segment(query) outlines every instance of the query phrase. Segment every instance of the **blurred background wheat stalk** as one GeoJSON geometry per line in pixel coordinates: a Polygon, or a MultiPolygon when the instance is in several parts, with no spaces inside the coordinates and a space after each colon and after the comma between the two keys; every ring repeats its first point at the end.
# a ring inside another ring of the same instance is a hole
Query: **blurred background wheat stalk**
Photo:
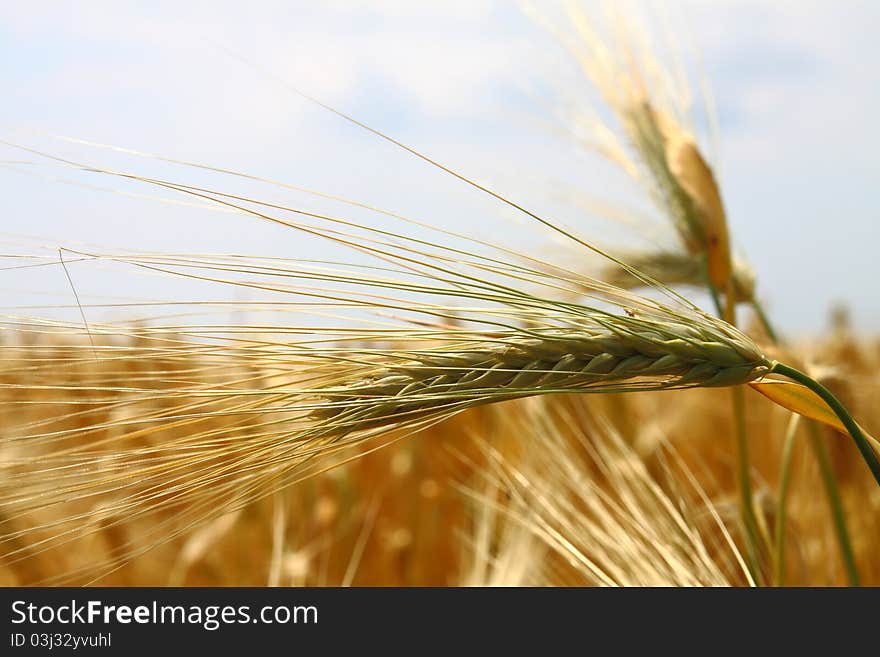
{"type": "Polygon", "coordinates": [[[125,322],[93,322],[77,299],[81,323],[17,314],[4,317],[0,507],[4,583],[224,584],[747,585],[878,583],[880,564],[872,552],[878,519],[876,442],[858,426],[878,426],[865,391],[876,385],[877,352],[851,338],[844,317],[823,343],[798,348],[781,340],[757,295],[757,275],[734,256],[719,182],[690,117],[691,92],[684,72],[665,69],[634,22],[617,11],[606,16],[606,36],[575,3],[556,17],[525,8],[567,50],[605,100],[612,124],[560,103],[560,121],[589,128],[585,142],[608,156],[641,186],[678,246],[645,251],[599,247],[585,230],[564,226],[328,105],[310,100],[524,217],[557,245],[522,248],[501,237],[488,241],[355,200],[235,171],[77,140],[79,149],[174,165],[179,177],[154,177],[4,142],[36,163],[95,176],[113,193],[134,182],[154,200],[212,208],[330,242],[351,255],[338,260],[74,248],[16,258],[9,268],[62,267],[75,296],[74,266],[122,266],[151,274],[273,296],[259,307],[274,319],[264,324],[208,319],[210,300],[125,322]],[[237,180],[335,201],[376,221],[331,214],[235,189],[237,180]],[[707,290],[716,315],[705,312],[672,288],[707,290]],[[186,171],[221,174],[222,187],[181,182],[186,171]],[[756,325],[737,329],[737,306],[753,309],[756,325]],[[801,432],[806,432],[811,458],[797,449],[801,432]],[[828,504],[817,501],[817,477],[828,504]]]}

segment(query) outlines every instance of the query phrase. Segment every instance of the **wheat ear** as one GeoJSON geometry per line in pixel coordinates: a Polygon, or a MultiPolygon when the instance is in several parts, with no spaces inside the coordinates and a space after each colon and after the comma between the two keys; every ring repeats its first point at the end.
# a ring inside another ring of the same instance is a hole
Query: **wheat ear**
{"type": "Polygon", "coordinates": [[[415,351],[399,358],[403,362],[384,365],[375,373],[346,385],[317,391],[328,400],[313,412],[316,417],[331,420],[335,428],[363,428],[396,420],[413,418],[452,403],[458,408],[544,393],[606,391],[610,389],[705,387],[739,385],[762,377],[769,365],[756,346],[749,341],[713,335],[679,324],[641,321],[640,331],[618,321],[608,323],[613,329],[592,333],[585,331],[546,331],[538,337],[513,337],[498,344],[491,342],[450,349],[415,351]]]}

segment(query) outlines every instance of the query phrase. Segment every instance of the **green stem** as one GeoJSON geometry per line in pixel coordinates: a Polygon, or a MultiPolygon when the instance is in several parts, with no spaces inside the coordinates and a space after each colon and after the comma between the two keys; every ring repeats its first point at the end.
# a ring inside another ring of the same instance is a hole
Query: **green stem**
{"type": "Polygon", "coordinates": [[[775,526],[775,546],[774,581],[776,586],[783,586],[785,577],[785,528],[787,517],[787,501],[793,452],[797,427],[801,416],[793,413],[786,432],[782,456],[782,464],[779,491],[779,501],[775,526]]]}
{"type": "Polygon", "coordinates": [[[717,316],[723,318],[725,314],[718,289],[713,283],[709,275],[708,258],[704,255],[701,260],[702,262],[702,272],[704,282],[712,300],[717,316]]]}
{"type": "Polygon", "coordinates": [[[710,283],[708,283],[707,286],[717,314],[720,318],[724,316],[724,309],[722,305],[718,291],[716,287],[710,283]]]}
{"type": "Polygon", "coordinates": [[[825,401],[842,423],[854,441],[856,445],[878,484],[880,486],[880,464],[877,457],[861,429],[845,408],[830,391],[812,378],[796,369],[775,361],[772,365],[770,371],[781,374],[805,386],[814,392],[825,401]]]}
{"type": "Polygon", "coordinates": [[[818,463],[823,484],[825,488],[838,542],[848,581],[851,586],[860,586],[860,579],[851,542],[849,536],[844,509],[832,468],[827,448],[815,422],[809,422],[809,439],[818,463]]]}
{"type": "Polygon", "coordinates": [[[779,338],[767,315],[761,303],[757,298],[753,297],[750,301],[753,310],[759,319],[770,341],[775,344],[779,344],[779,338]]]}

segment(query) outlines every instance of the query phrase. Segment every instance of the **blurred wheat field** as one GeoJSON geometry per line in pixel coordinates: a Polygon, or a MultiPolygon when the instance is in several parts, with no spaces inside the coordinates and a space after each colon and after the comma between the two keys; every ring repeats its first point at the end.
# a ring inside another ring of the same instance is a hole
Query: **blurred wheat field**
{"type": "Polygon", "coordinates": [[[545,79],[553,127],[625,178],[630,190],[618,207],[571,194],[576,213],[555,217],[556,206],[487,183],[295,88],[298,99],[487,201],[497,212],[476,213],[473,231],[379,207],[368,198],[350,198],[227,168],[58,135],[29,136],[43,146],[2,141],[16,156],[4,165],[42,172],[52,185],[71,184],[163,210],[216,211],[238,231],[265,224],[293,237],[294,255],[158,252],[77,244],[0,254],[18,284],[49,269],[63,275],[74,303],[13,308],[0,319],[0,584],[154,586],[880,586],[880,466],[871,434],[880,426],[880,343],[852,327],[844,308],[832,312],[824,336],[801,341],[779,333],[761,298],[760,275],[735,248],[736,221],[729,221],[712,142],[718,137],[710,100],[693,110],[705,82],[676,56],[660,58],[649,35],[625,11],[613,10],[602,21],[573,2],[555,14],[525,3],[524,12],[566,55],[603,106],[596,112],[573,101],[561,81],[545,79]],[[174,296],[155,301],[79,295],[75,281],[90,266],[109,280],[121,272],[171,280],[174,296]],[[768,395],[772,383],[787,383],[790,397],[768,395]],[[327,258],[314,244],[337,250],[327,258]]]}
{"type": "MultiPolygon", "coordinates": [[[[495,459],[526,468],[533,452],[555,449],[552,425],[568,448],[557,453],[571,468],[592,476],[596,464],[583,444],[608,446],[616,434],[631,460],[643,470],[630,485],[636,488],[659,485],[675,504],[693,508],[693,522],[723,577],[705,584],[748,583],[705,506],[708,499],[738,542],[732,427],[724,391],[698,390],[544,399],[539,410],[530,399],[466,411],[454,419],[307,480],[163,543],[94,581],[111,585],[461,585],[587,585],[603,583],[559,547],[545,544],[528,518],[505,518],[526,537],[512,567],[502,568],[505,548],[500,521],[517,500],[509,482],[499,481],[493,491],[496,521],[487,523],[486,474],[495,459]],[[680,468],[668,467],[674,453],[697,480],[707,499],[697,496],[680,468]],[[547,421],[537,432],[529,417],[537,412],[547,421]]],[[[72,581],[90,581],[115,561],[118,546],[156,543],[149,522],[102,511],[114,497],[80,503],[78,511],[95,519],[77,527],[77,535],[67,544],[43,552],[29,535],[21,553],[3,558],[3,585],[24,585],[74,573],[81,564],[92,564],[72,581]]],[[[76,428],[76,418],[57,420],[51,415],[56,406],[16,394],[16,383],[25,375],[35,384],[83,386],[100,379],[114,363],[97,364],[83,355],[85,346],[49,335],[40,344],[3,345],[2,399],[4,435],[15,435],[17,428],[42,420],[51,428],[76,428]],[[20,366],[35,362],[35,355],[52,366],[38,373],[20,366]]],[[[794,585],[842,585],[845,581],[815,463],[808,457],[803,430],[797,438],[788,510],[787,583],[794,585]]],[[[880,562],[873,548],[880,516],[880,495],[845,436],[827,428],[822,438],[829,448],[851,526],[855,551],[865,584],[880,584],[880,562]]],[[[802,346],[803,355],[821,354],[835,364],[834,386],[866,426],[880,422],[865,392],[877,386],[878,342],[860,342],[840,330],[819,344],[802,346]]],[[[758,502],[766,526],[772,530],[777,503],[782,442],[788,414],[753,393],[748,418],[758,502]]],[[[642,563],[627,563],[623,552],[619,583],[678,584],[670,575],[651,580],[641,571],[664,571],[645,554],[642,563]]],[[[600,533],[586,525],[571,538],[578,553],[594,558],[603,550],[600,533]]],[[[51,510],[15,518],[11,528],[40,524],[55,532],[51,510]]],[[[545,483],[560,501],[572,496],[564,481],[554,477],[545,483]]],[[[174,444],[175,431],[154,431],[145,441],[174,444]]],[[[88,405],[89,392],[70,391],[69,400],[88,405]]],[[[614,494],[614,484],[589,477],[604,493],[614,494]]],[[[122,363],[124,377],[137,377],[136,364],[122,363]]],[[[624,543],[629,534],[620,526],[612,541],[624,543]]],[[[658,536],[672,545],[676,536],[658,536]]]]}

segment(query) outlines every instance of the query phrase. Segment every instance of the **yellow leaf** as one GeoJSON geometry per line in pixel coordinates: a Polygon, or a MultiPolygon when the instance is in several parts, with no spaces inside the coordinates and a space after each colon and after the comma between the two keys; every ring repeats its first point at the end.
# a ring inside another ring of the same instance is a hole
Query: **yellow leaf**
{"type": "MultiPolygon", "coordinates": [[[[777,404],[793,412],[836,429],[844,434],[848,433],[841,421],[826,403],[813,391],[798,383],[786,381],[771,380],[749,383],[752,388],[777,404]]],[[[880,443],[863,429],[861,430],[876,449],[880,448],[880,443]]]]}

